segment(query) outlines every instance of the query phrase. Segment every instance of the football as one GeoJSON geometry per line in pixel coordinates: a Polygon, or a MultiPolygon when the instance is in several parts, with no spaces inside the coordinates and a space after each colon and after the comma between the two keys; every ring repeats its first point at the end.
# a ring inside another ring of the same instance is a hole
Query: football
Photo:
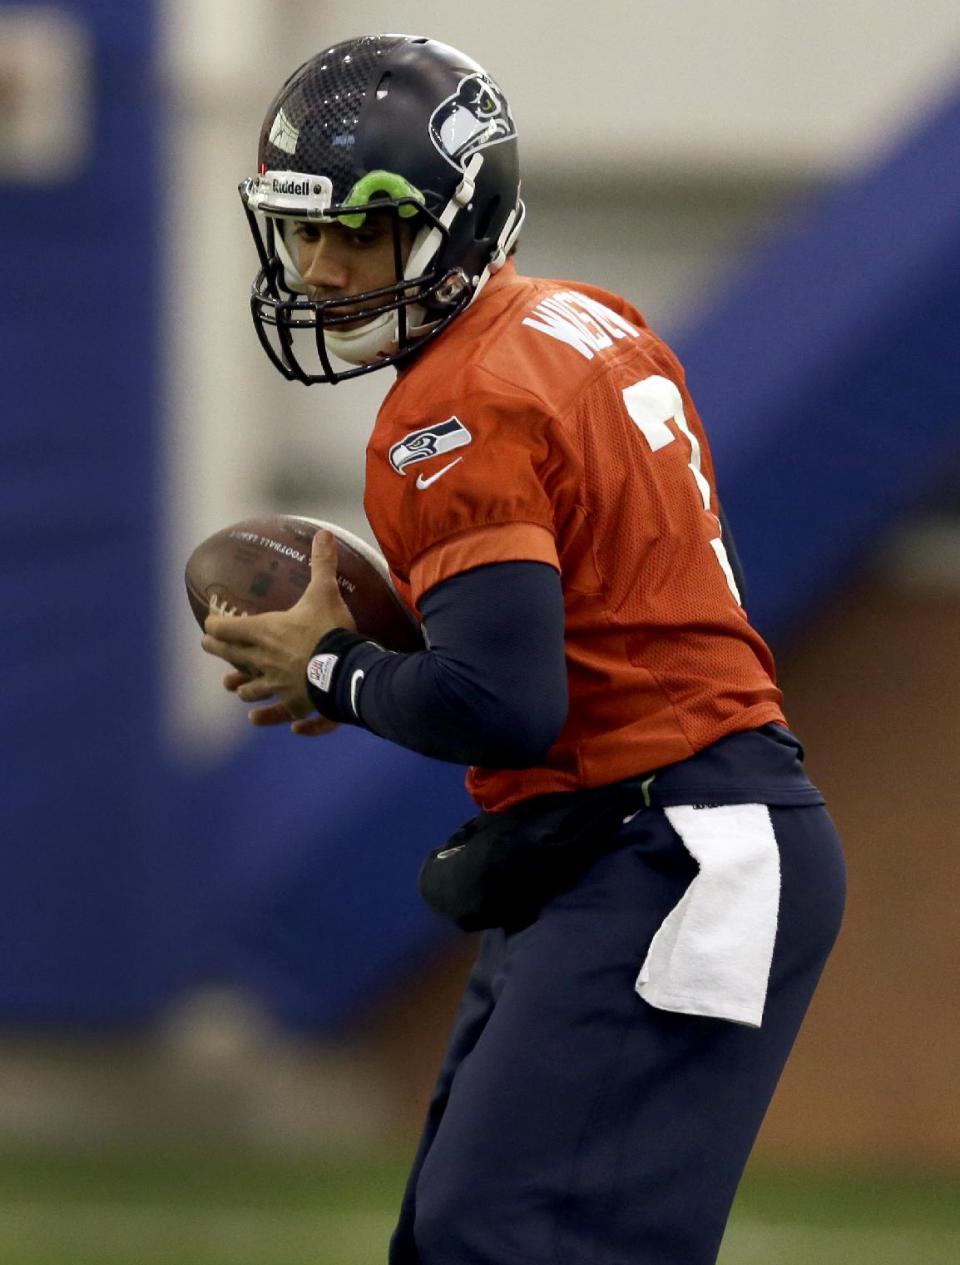
{"type": "Polygon", "coordinates": [[[313,537],[320,528],[331,532],[336,540],[338,585],[360,633],[393,651],[411,651],[425,648],[420,628],[392,584],[386,561],[377,550],[346,529],[325,521],[289,515],[268,515],[244,520],[219,530],[197,546],[186,563],[185,575],[186,589],[192,611],[201,627],[210,612],[242,616],[290,608],[300,597],[310,580],[310,556],[313,537]]]}

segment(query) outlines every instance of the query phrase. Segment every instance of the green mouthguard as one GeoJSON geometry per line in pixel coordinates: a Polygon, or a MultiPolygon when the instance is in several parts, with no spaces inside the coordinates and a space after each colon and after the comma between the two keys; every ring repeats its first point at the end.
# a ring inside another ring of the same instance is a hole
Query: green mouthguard
{"type": "MultiPolygon", "coordinates": [[[[347,197],[347,204],[369,205],[379,195],[383,195],[392,200],[411,198],[422,204],[425,200],[424,195],[399,174],[378,170],[369,172],[356,182],[347,197]]],[[[366,218],[366,211],[339,215],[337,220],[348,228],[356,230],[362,227],[366,218]]],[[[409,218],[417,214],[417,208],[409,203],[398,207],[398,213],[401,218],[409,218]]]]}

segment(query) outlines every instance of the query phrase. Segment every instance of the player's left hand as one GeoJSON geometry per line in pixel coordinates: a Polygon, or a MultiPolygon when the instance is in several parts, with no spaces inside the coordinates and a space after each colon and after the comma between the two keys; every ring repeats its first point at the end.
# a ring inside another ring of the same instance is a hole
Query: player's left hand
{"type": "Polygon", "coordinates": [[[252,709],[248,718],[256,725],[271,725],[293,721],[294,732],[309,735],[326,732],[334,725],[315,714],[306,687],[306,665],[319,639],[335,626],[355,630],[355,623],[340,594],[336,576],[336,543],[330,532],[317,531],[311,549],[311,580],[299,601],[288,610],[249,616],[209,615],[204,623],[203,650],[223,659],[237,670],[224,678],[224,686],[248,704],[273,700],[265,707],[252,709]]]}
{"type": "MultiPolygon", "coordinates": [[[[338,723],[318,714],[311,715],[304,719],[295,719],[282,704],[271,704],[253,709],[247,714],[250,722],[258,727],[289,725],[292,732],[299,736],[320,736],[328,734],[339,727],[338,723]]],[[[224,676],[222,683],[225,689],[234,693],[254,679],[242,671],[232,671],[224,676]]]]}

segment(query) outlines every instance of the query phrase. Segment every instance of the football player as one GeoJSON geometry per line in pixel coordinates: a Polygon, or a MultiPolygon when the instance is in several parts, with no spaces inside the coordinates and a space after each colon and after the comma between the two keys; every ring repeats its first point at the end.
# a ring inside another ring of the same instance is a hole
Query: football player
{"type": "Polygon", "coordinates": [[[597,1260],[645,1265],[704,1265],[715,1260],[738,1180],[839,926],[845,881],[837,836],[785,719],[770,653],[745,613],[740,569],[722,516],[708,441],[676,358],[626,300],[588,285],[520,276],[511,255],[524,219],[515,124],[503,91],[470,57],[432,40],[384,34],[347,41],[314,56],[288,79],[269,108],[260,139],[258,173],[240,188],[261,263],[252,294],[253,319],[267,355],[287,379],[326,384],[391,367],[397,373],[367,445],[366,512],[401,593],[423,622],[429,650],[394,655],[358,635],[336,588],[331,538],[316,536],[311,586],[293,609],[239,620],[210,616],[203,647],[233,665],[224,683],[250,705],[254,724],[288,723],[305,735],[352,723],[431,756],[469,765],[468,787],[482,811],[424,864],[422,892],[463,928],[486,928],[442,1069],[391,1247],[392,1265],[510,1265],[597,1260]]]}

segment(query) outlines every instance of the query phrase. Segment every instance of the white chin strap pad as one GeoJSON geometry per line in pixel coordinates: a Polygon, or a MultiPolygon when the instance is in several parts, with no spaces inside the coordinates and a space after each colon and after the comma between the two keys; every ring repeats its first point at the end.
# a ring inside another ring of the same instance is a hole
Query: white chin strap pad
{"type": "MultiPolygon", "coordinates": [[[[395,354],[399,349],[399,313],[394,310],[382,314],[354,329],[339,331],[324,329],[324,341],[327,348],[335,357],[352,364],[369,364],[384,356],[395,354]]],[[[424,335],[431,327],[431,323],[424,324],[425,311],[421,305],[411,305],[406,310],[408,340],[424,335]]]]}
{"type": "Polygon", "coordinates": [[[325,329],[323,334],[325,346],[337,358],[348,363],[359,365],[373,362],[381,355],[390,351],[398,343],[397,314],[391,311],[383,314],[354,329],[337,331],[325,329]]]}

